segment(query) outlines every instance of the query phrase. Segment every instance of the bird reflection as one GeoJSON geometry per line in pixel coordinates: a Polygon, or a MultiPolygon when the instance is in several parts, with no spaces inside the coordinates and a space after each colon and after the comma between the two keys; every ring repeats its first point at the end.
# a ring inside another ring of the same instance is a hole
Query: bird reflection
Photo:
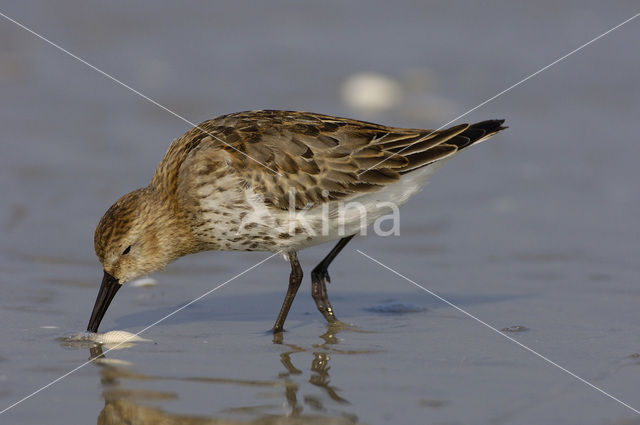
{"type": "MultiPolygon", "coordinates": [[[[285,392],[285,396],[290,409],[291,415],[296,415],[301,413],[303,408],[299,403],[297,398],[298,388],[289,377],[292,375],[299,375],[303,372],[296,368],[291,360],[291,356],[298,353],[307,352],[308,350],[294,344],[284,344],[282,338],[282,333],[274,337],[274,343],[283,344],[291,349],[280,354],[280,360],[286,371],[278,375],[293,385],[288,386],[285,392]]],[[[309,383],[324,390],[331,400],[343,404],[349,404],[349,402],[338,394],[338,389],[330,385],[329,368],[330,355],[325,351],[314,351],[311,366],[311,375],[309,379],[309,383]]],[[[324,343],[313,347],[328,349],[339,342],[336,334],[345,327],[337,325],[329,325],[327,332],[319,337],[323,339],[324,343]]],[[[313,410],[318,411],[325,410],[322,400],[320,398],[308,395],[304,397],[303,402],[313,410]]]]}
{"type": "Polygon", "coordinates": [[[90,354],[95,364],[99,366],[105,406],[99,414],[97,424],[102,425],[112,425],[124,423],[149,424],[211,425],[216,424],[291,424],[295,423],[316,424],[354,424],[359,423],[355,415],[342,409],[350,404],[340,390],[331,384],[329,364],[333,353],[362,354],[370,351],[342,351],[335,348],[339,341],[336,335],[344,328],[331,325],[327,332],[320,336],[322,342],[307,348],[294,344],[285,343],[281,339],[273,342],[288,349],[280,354],[280,359],[283,369],[271,380],[253,380],[207,377],[190,377],[180,378],[145,375],[134,371],[120,360],[107,358],[98,344],[90,348],[90,354]],[[128,389],[124,387],[123,380],[132,380],[140,381],[182,381],[215,384],[227,384],[254,387],[264,387],[284,390],[284,394],[268,393],[269,397],[283,397],[284,401],[262,405],[256,404],[226,408],[221,411],[224,417],[210,417],[179,415],[166,412],[159,408],[147,406],[139,403],[159,401],[179,398],[178,394],[168,391],[161,392],[153,390],[128,389]],[[296,354],[313,353],[308,381],[314,387],[322,390],[322,395],[310,395],[308,386],[299,378],[306,373],[296,365],[296,354]],[[252,417],[248,420],[228,419],[228,415],[239,415],[252,417]]]}

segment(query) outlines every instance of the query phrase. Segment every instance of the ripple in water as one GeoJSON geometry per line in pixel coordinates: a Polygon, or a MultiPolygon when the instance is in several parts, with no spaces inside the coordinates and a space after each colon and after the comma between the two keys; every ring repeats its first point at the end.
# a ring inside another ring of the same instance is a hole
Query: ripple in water
{"type": "Polygon", "coordinates": [[[502,332],[523,332],[528,330],[528,328],[524,326],[519,325],[516,325],[512,326],[504,328],[501,329],[502,332]]]}
{"type": "Polygon", "coordinates": [[[365,308],[366,311],[378,313],[395,314],[401,314],[410,313],[423,312],[427,310],[425,307],[417,305],[406,303],[392,301],[388,301],[380,304],[375,305],[365,308]]]}

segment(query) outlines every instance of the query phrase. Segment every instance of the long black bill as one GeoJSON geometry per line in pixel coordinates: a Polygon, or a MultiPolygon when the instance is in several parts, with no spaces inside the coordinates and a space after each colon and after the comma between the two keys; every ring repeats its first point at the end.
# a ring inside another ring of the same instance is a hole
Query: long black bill
{"type": "Polygon", "coordinates": [[[104,274],[100,289],[95,303],[87,329],[87,331],[95,333],[97,331],[101,321],[105,314],[113,298],[122,285],[118,281],[115,277],[104,271],[104,274]]]}

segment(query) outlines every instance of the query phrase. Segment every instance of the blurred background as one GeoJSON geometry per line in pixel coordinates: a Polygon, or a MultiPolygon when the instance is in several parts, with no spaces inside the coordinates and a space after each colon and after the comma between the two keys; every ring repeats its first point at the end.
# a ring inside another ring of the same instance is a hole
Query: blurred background
{"type": "MultiPolygon", "coordinates": [[[[502,424],[637,424],[638,415],[355,252],[358,248],[632,406],[640,409],[639,277],[640,217],[638,118],[640,17],[463,118],[463,122],[505,117],[509,129],[488,142],[462,153],[437,173],[428,187],[401,210],[401,236],[357,238],[332,265],[329,293],[338,317],[356,327],[338,332],[328,329],[310,298],[308,276],[289,315],[283,341],[273,341],[269,331],[284,295],[289,268],[276,257],[142,335],[151,340],[109,353],[2,415],[2,423],[117,423],[208,424],[235,423],[502,424]]],[[[640,11],[634,1],[393,1],[235,1],[212,2],[38,1],[4,2],[0,11],[194,123],[227,113],[261,108],[311,111],[401,126],[437,128],[640,11]]],[[[102,272],[93,252],[93,230],[104,211],[121,195],[147,183],[170,142],[192,126],[0,17],[0,323],[0,410],[85,362],[98,349],[66,343],[65,336],[85,329],[102,272]]],[[[115,299],[100,329],[137,331],[266,257],[265,253],[204,253],[179,260],[147,285],[125,287],[115,299]]],[[[331,247],[307,249],[300,257],[307,274],[331,247]]]]}

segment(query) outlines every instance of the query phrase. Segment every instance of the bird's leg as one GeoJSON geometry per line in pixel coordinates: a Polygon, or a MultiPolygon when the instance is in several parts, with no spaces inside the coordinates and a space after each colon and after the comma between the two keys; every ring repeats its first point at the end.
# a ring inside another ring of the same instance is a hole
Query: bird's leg
{"type": "Polygon", "coordinates": [[[303,272],[299,262],[296,251],[288,253],[291,266],[291,270],[287,292],[282,306],[273,328],[273,333],[278,333],[283,331],[283,326],[291,306],[303,277],[303,272]]]}
{"type": "Polygon", "coordinates": [[[341,251],[353,237],[355,235],[350,235],[339,240],[332,250],[327,255],[312,271],[311,275],[312,283],[312,296],[318,309],[329,323],[334,323],[337,321],[332,307],[328,298],[325,281],[330,282],[330,278],[328,272],[328,268],[333,260],[341,251]]]}

